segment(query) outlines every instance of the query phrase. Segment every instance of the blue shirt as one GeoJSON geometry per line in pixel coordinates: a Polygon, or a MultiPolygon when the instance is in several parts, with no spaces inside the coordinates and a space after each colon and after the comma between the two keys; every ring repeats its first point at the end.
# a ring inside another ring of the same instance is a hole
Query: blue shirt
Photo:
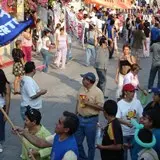
{"type": "Polygon", "coordinates": [[[156,41],[158,38],[160,34],[160,29],[156,28],[158,27],[153,27],[151,30],[151,39],[152,41],[156,41]]]}
{"type": "Polygon", "coordinates": [[[160,129],[153,129],[152,132],[154,135],[156,139],[156,145],[152,148],[157,152],[159,159],[160,157],[160,129]]]}
{"type": "Polygon", "coordinates": [[[68,137],[68,138],[63,141],[59,141],[59,135],[56,134],[53,142],[51,156],[51,160],[62,160],[66,152],[67,153],[69,151],[73,151],[77,156],[78,158],[78,149],[76,141],[74,136],[73,135],[68,137]]]}

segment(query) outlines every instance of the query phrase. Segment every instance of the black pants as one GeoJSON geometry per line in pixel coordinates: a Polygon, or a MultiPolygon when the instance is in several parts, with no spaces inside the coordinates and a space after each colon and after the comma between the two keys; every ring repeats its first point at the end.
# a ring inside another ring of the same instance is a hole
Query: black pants
{"type": "Polygon", "coordinates": [[[107,80],[106,79],[107,70],[106,69],[102,69],[96,68],[96,70],[99,80],[97,84],[97,87],[101,89],[104,95],[105,95],[105,91],[106,83],[107,80]]]}

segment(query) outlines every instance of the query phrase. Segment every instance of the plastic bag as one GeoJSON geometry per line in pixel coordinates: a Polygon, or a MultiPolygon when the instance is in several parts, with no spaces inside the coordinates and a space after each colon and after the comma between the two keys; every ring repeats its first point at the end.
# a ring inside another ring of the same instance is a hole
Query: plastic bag
{"type": "Polygon", "coordinates": [[[149,98],[149,94],[147,95],[146,95],[142,92],[141,91],[140,97],[140,101],[142,105],[146,105],[148,102],[149,98]]]}

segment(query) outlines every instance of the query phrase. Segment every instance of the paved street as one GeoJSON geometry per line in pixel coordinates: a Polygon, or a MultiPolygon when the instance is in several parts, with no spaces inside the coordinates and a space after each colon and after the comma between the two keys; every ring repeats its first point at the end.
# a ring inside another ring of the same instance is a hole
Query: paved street
{"type": "MultiPolygon", "coordinates": [[[[96,72],[93,67],[84,67],[85,52],[77,41],[73,41],[73,47],[72,51],[74,58],[74,60],[68,63],[65,70],[54,69],[52,65],[50,68],[49,73],[46,74],[41,72],[37,72],[35,78],[39,85],[43,89],[48,89],[47,95],[43,96],[43,107],[42,111],[43,115],[42,124],[47,128],[53,133],[54,131],[55,123],[65,110],[75,112],[76,98],[77,91],[81,84],[81,80],[80,74],[90,71],[96,72]]],[[[11,134],[11,129],[7,122],[6,129],[6,139],[4,147],[4,152],[0,154],[0,160],[19,160],[21,152],[21,145],[19,140],[16,136],[11,134]]],[[[114,81],[115,73],[116,72],[117,60],[111,60],[108,68],[107,79],[106,93],[110,98],[114,99],[115,95],[116,85],[114,81]]],[[[23,126],[22,120],[20,116],[20,96],[12,95],[10,114],[10,117],[14,124],[17,125],[23,126]]],[[[147,87],[148,78],[151,62],[151,58],[141,59],[141,65],[142,69],[139,75],[140,83],[142,87],[147,87]]],[[[12,74],[12,66],[4,69],[10,82],[13,82],[14,78],[12,74]]],[[[36,64],[41,64],[41,60],[40,55],[33,59],[35,60],[36,64]]],[[[99,151],[96,151],[96,156],[95,160],[100,160],[99,151]]],[[[99,120],[104,121],[102,114],[99,120]]],[[[120,48],[122,48],[122,44],[119,44],[120,48]]]]}

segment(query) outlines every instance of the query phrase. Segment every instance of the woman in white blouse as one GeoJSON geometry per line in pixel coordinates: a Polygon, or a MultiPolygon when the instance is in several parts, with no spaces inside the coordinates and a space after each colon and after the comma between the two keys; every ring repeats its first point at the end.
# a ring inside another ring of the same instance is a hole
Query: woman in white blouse
{"type": "MultiPolygon", "coordinates": [[[[123,85],[130,84],[131,84],[136,88],[134,89],[139,89],[140,90],[146,95],[147,94],[146,91],[141,88],[139,83],[138,74],[141,69],[139,65],[138,64],[134,64],[130,66],[132,67],[131,68],[129,73],[124,76],[123,85]]],[[[135,94],[135,99],[137,96],[135,92],[135,94]]]]}

